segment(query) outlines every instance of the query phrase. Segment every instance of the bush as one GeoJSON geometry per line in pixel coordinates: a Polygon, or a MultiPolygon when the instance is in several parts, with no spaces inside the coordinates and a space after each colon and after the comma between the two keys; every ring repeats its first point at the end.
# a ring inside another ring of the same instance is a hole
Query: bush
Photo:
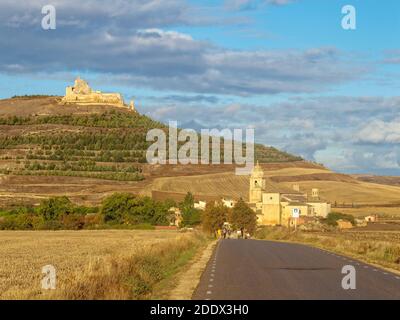
{"type": "Polygon", "coordinates": [[[100,214],[89,214],[84,216],[84,222],[85,228],[90,229],[99,228],[104,222],[103,216],[100,214]]]}
{"type": "Polygon", "coordinates": [[[104,220],[106,223],[111,221],[121,223],[123,222],[123,218],[128,215],[130,210],[132,206],[132,202],[134,199],[134,195],[127,193],[114,193],[114,194],[104,199],[102,205],[101,210],[101,214],[104,216],[104,220]]]}
{"type": "Polygon", "coordinates": [[[321,221],[331,226],[337,226],[337,221],[339,220],[343,220],[348,221],[352,223],[352,225],[356,225],[354,216],[347,214],[345,214],[333,212],[331,213],[329,213],[326,219],[325,219],[321,221]]]}
{"type": "Polygon", "coordinates": [[[57,197],[43,200],[38,208],[38,213],[42,216],[45,221],[51,221],[59,219],[63,215],[67,215],[73,212],[73,206],[71,202],[68,198],[64,196],[65,197],[57,197]]]}
{"type": "Polygon", "coordinates": [[[104,199],[101,208],[95,207],[76,206],[66,197],[57,197],[43,200],[37,208],[29,207],[19,207],[0,211],[0,230],[27,230],[36,229],[43,230],[47,229],[52,230],[66,229],[73,230],[107,228],[122,228],[153,229],[154,225],[169,225],[169,210],[171,203],[170,201],[162,202],[155,201],[148,197],[137,197],[128,193],[116,193],[104,199]]]}
{"type": "Polygon", "coordinates": [[[116,193],[103,200],[101,211],[105,222],[108,223],[134,225],[141,224],[164,225],[168,225],[168,207],[167,203],[157,202],[148,197],[137,197],[128,193],[116,193]]]}
{"type": "Polygon", "coordinates": [[[63,228],[71,230],[80,230],[84,228],[85,224],[85,218],[83,215],[75,214],[70,214],[66,215],[63,215],[62,218],[62,222],[63,228]]]}

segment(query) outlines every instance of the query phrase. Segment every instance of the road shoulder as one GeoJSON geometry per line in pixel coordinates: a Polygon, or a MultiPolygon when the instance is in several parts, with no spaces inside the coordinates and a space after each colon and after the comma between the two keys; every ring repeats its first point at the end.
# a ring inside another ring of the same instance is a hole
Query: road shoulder
{"type": "Polygon", "coordinates": [[[202,275],[212,255],[216,245],[217,241],[215,240],[210,243],[207,246],[204,250],[195,255],[192,262],[188,268],[178,275],[177,279],[179,279],[177,286],[173,289],[168,297],[169,300],[191,300],[192,296],[200,281],[202,275]]]}

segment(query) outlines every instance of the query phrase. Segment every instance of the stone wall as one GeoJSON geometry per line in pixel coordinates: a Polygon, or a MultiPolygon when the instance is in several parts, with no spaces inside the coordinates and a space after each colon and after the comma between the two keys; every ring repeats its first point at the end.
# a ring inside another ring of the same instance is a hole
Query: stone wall
{"type": "Polygon", "coordinates": [[[87,82],[83,80],[78,77],[75,81],[74,86],[70,86],[66,88],[66,92],[65,96],[62,101],[65,103],[88,104],[108,104],[118,106],[125,106],[125,104],[122,95],[118,93],[103,93],[100,91],[93,91],[90,87],[87,82]]]}

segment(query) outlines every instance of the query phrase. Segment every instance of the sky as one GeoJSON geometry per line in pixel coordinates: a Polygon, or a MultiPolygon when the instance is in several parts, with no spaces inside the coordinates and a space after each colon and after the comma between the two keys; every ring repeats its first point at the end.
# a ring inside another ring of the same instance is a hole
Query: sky
{"type": "Polygon", "coordinates": [[[109,92],[122,92],[126,101],[134,98],[138,111],[163,122],[178,121],[181,127],[195,128],[255,128],[256,142],[270,145],[323,164],[333,170],[346,173],[367,173],[383,175],[400,175],[400,42],[400,2],[396,0],[205,0],[113,0],[0,0],[0,98],[26,94],[47,94],[62,95],[77,75],[87,80],[94,89],[109,92]],[[42,29],[42,7],[49,4],[56,8],[56,30],[42,29]],[[356,30],[347,30],[342,27],[344,5],[352,5],[356,11],[356,30]]]}

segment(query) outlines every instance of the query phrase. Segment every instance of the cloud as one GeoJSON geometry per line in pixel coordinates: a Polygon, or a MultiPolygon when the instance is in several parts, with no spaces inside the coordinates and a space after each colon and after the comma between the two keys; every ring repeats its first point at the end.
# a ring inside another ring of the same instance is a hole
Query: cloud
{"type": "MultiPolygon", "coordinates": [[[[112,78],[117,83],[136,87],[178,91],[196,94],[222,94],[238,96],[260,95],[286,93],[304,93],[317,92],[358,78],[370,71],[369,67],[358,65],[349,55],[334,48],[326,47],[301,50],[234,50],[221,47],[209,42],[196,40],[188,34],[168,29],[178,25],[196,24],[203,17],[194,14],[197,9],[180,0],[166,0],[134,1],[118,0],[112,2],[103,0],[58,0],[53,2],[57,10],[58,25],[56,30],[45,31],[40,28],[41,8],[48,1],[36,0],[23,4],[17,1],[3,0],[0,4],[0,73],[35,73],[78,72],[83,70],[112,78]]],[[[287,1],[274,1],[273,4],[285,4],[287,1]]]]}
{"type": "MultiPolygon", "coordinates": [[[[61,25],[68,21],[78,21],[86,28],[92,29],[100,27],[106,24],[111,26],[116,29],[120,28],[127,29],[142,27],[160,27],[181,24],[192,24],[193,21],[189,15],[189,11],[194,8],[189,7],[183,0],[149,0],[145,1],[139,0],[116,0],[112,1],[104,0],[53,0],[51,3],[57,10],[57,18],[61,25]]],[[[45,5],[49,4],[48,0],[15,1],[9,0],[2,0],[0,3],[0,11],[1,23],[10,26],[28,28],[35,26],[39,29],[41,24],[38,21],[42,20],[41,8],[45,5]]],[[[79,24],[75,28],[80,29],[79,24]]]]}
{"type": "Polygon", "coordinates": [[[400,144],[400,117],[391,121],[386,122],[382,120],[375,120],[365,125],[360,129],[356,135],[356,140],[361,143],[382,144],[400,144]]]}
{"type": "Polygon", "coordinates": [[[204,102],[200,102],[189,105],[176,101],[167,103],[160,100],[158,105],[148,105],[139,110],[161,121],[175,120],[181,123],[200,123],[207,128],[254,128],[257,142],[274,146],[314,161],[320,162],[335,170],[345,172],[370,172],[378,174],[400,174],[399,160],[400,150],[400,118],[399,114],[400,106],[400,97],[370,97],[322,96],[320,97],[295,97],[282,102],[272,103],[265,105],[234,103],[226,104],[222,101],[216,104],[208,104],[204,102]]]}
{"type": "Polygon", "coordinates": [[[400,64],[400,50],[390,50],[385,52],[385,56],[383,62],[389,64],[400,64]]]}
{"type": "Polygon", "coordinates": [[[297,0],[225,0],[225,7],[229,9],[230,10],[247,10],[254,9],[267,5],[272,5],[281,6],[289,4],[294,2],[297,0]]]}
{"type": "Polygon", "coordinates": [[[111,74],[116,82],[134,86],[153,88],[159,90],[173,90],[205,94],[224,94],[240,96],[267,94],[317,92],[331,86],[352,80],[365,74],[369,69],[353,63],[351,67],[346,63],[349,57],[333,48],[316,48],[305,50],[270,50],[250,51],[228,50],[203,41],[197,41],[187,34],[153,28],[149,29],[138,29],[131,33],[119,34],[106,29],[99,29],[90,34],[84,33],[53,35],[43,32],[34,37],[30,33],[17,29],[12,37],[4,35],[5,29],[0,29],[0,45],[3,49],[0,53],[0,71],[8,72],[11,65],[19,65],[20,72],[46,72],[51,73],[64,71],[85,70],[102,74],[111,74]]]}

